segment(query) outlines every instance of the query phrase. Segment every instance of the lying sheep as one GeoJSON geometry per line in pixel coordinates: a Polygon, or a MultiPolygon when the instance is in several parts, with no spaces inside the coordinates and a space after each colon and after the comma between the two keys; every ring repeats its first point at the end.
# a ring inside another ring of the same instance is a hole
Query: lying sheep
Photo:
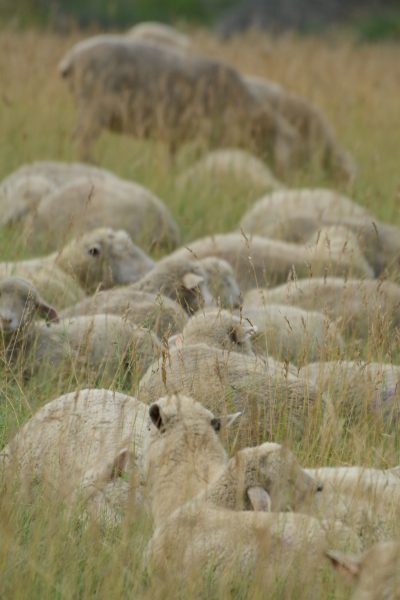
{"type": "Polygon", "coordinates": [[[384,324],[397,328],[400,324],[400,286],[388,281],[330,278],[315,278],[309,279],[302,279],[290,282],[270,290],[262,289],[252,290],[246,294],[244,301],[245,307],[264,306],[270,304],[288,304],[301,307],[306,310],[317,310],[322,312],[334,321],[340,320],[340,328],[348,334],[364,338],[376,327],[381,331],[384,324]]]}
{"type": "Polygon", "coordinates": [[[226,261],[217,257],[209,256],[199,261],[206,274],[209,289],[215,303],[222,308],[236,308],[240,306],[241,302],[241,292],[232,268],[230,264],[226,261]]]}
{"type": "Polygon", "coordinates": [[[184,142],[195,140],[205,141],[209,145],[241,147],[251,150],[263,158],[269,156],[275,166],[285,168],[290,161],[291,144],[294,133],[286,121],[253,95],[235,69],[211,59],[186,54],[166,45],[149,44],[141,40],[130,40],[117,36],[98,36],[76,44],[64,57],[59,66],[60,75],[67,80],[74,95],[79,111],[77,130],[80,155],[89,158],[92,145],[104,129],[128,133],[141,138],[151,138],[166,142],[172,151],[176,151],[184,142]],[[124,91],[121,95],[121,84],[124,91]]]}
{"type": "Polygon", "coordinates": [[[295,307],[284,305],[269,304],[257,307],[245,306],[241,312],[242,318],[256,328],[255,334],[252,338],[252,345],[256,353],[269,355],[283,361],[292,362],[300,365],[324,356],[340,353],[344,347],[344,343],[336,325],[321,313],[314,311],[308,311],[295,307]]]}
{"type": "Polygon", "coordinates": [[[223,350],[200,342],[171,350],[158,361],[151,365],[140,381],[138,393],[138,399],[148,402],[167,393],[181,393],[190,395],[211,410],[224,411],[228,407],[244,411],[239,434],[235,442],[241,446],[267,439],[302,435],[306,427],[321,415],[324,400],[316,395],[313,386],[306,385],[294,375],[290,366],[277,363],[271,359],[267,361],[246,354],[223,350]]]}
{"type": "Polygon", "coordinates": [[[165,338],[181,332],[188,319],[188,315],[178,303],[167,297],[160,294],[152,294],[132,289],[130,285],[100,292],[91,297],[86,298],[77,304],[69,307],[59,313],[61,318],[67,318],[85,315],[106,314],[113,314],[118,315],[135,324],[153,330],[160,339],[165,338]]]}
{"type": "Polygon", "coordinates": [[[328,467],[305,469],[306,473],[320,481],[323,486],[323,492],[311,500],[308,509],[304,505],[304,511],[331,521],[339,521],[353,529],[362,542],[364,547],[374,542],[390,539],[398,529],[400,490],[400,478],[394,469],[383,470],[352,466],[354,467],[328,467]]]}
{"type": "Polygon", "coordinates": [[[349,199],[332,191],[321,189],[310,190],[304,189],[274,192],[260,199],[242,218],[240,226],[247,234],[254,234],[295,243],[304,243],[319,231],[322,226],[342,225],[354,233],[367,260],[377,274],[390,267],[399,265],[400,249],[400,235],[398,227],[380,222],[363,207],[358,205],[349,199]]]}
{"type": "Polygon", "coordinates": [[[15,486],[30,494],[33,485],[41,483],[41,491],[69,502],[73,499],[88,499],[111,482],[116,480],[122,471],[130,471],[130,485],[142,486],[143,447],[149,424],[148,408],[134,398],[114,391],[102,389],[83,389],[63,395],[49,402],[37,411],[0,452],[0,464],[7,487],[15,486]]]}
{"type": "MultiPolygon", "coordinates": [[[[153,425],[147,440],[145,467],[152,511],[156,527],[149,545],[147,555],[150,567],[159,577],[167,576],[173,565],[179,564],[179,571],[185,573],[210,567],[215,568],[219,574],[236,565],[242,574],[248,574],[259,563],[262,570],[268,571],[269,566],[285,554],[284,564],[300,559],[299,553],[305,542],[309,543],[314,557],[319,555],[325,543],[324,534],[315,520],[304,515],[279,513],[249,512],[242,510],[229,510],[223,506],[231,494],[235,497],[235,485],[239,476],[239,490],[244,490],[242,478],[250,484],[250,499],[254,490],[267,482],[274,487],[268,476],[270,458],[264,448],[255,451],[261,460],[255,461],[259,474],[251,469],[252,461],[245,453],[229,464],[223,474],[224,451],[218,437],[220,420],[200,404],[185,396],[172,396],[160,399],[150,406],[149,412],[153,425]],[[265,459],[265,472],[259,468],[265,459]],[[224,480],[231,489],[223,489],[224,480]],[[232,466],[236,477],[232,478],[232,466]],[[240,464],[244,464],[244,474],[240,464]]],[[[317,490],[317,484],[311,479],[301,477],[302,487],[317,490]]],[[[277,489],[287,483],[279,481],[276,490],[276,505],[287,504],[277,489]]]]}
{"type": "Polygon", "coordinates": [[[372,276],[372,269],[363,261],[353,261],[354,252],[346,252],[346,248],[341,247],[334,252],[327,247],[316,244],[306,245],[291,244],[276,240],[271,240],[257,236],[249,238],[244,234],[238,233],[228,233],[215,235],[197,240],[174,252],[172,256],[193,256],[199,259],[209,256],[215,256],[229,262],[233,268],[238,284],[243,292],[253,287],[262,287],[265,283],[271,285],[286,281],[293,270],[298,278],[323,275],[327,272],[331,275],[347,276],[351,273],[355,277],[372,276]]]}
{"type": "Polygon", "coordinates": [[[170,46],[183,51],[189,50],[190,45],[190,41],[189,37],[171,26],[162,23],[148,21],[150,22],[142,22],[132,27],[126,34],[127,37],[134,40],[139,39],[163,45],[170,46]]]}
{"type": "Polygon", "coordinates": [[[73,163],[49,161],[36,161],[32,163],[23,165],[6,177],[0,184],[0,223],[4,225],[20,220],[31,212],[36,209],[40,202],[44,197],[76,179],[83,177],[89,180],[93,178],[117,178],[113,173],[107,170],[82,163],[73,163]]]}
{"type": "Polygon", "coordinates": [[[35,286],[40,294],[44,299],[60,308],[70,305],[82,299],[86,293],[92,293],[99,288],[107,288],[120,284],[132,283],[138,280],[154,266],[154,262],[138,247],[133,244],[128,234],[124,231],[115,231],[109,228],[100,228],[87,233],[79,238],[73,240],[59,252],[45,257],[21,261],[0,263],[0,278],[12,275],[28,278],[35,286]]]}
{"type": "Polygon", "coordinates": [[[281,115],[298,133],[298,140],[296,155],[300,166],[311,162],[323,168],[335,176],[346,180],[353,179],[355,175],[355,165],[349,154],[338,145],[333,130],[319,109],[303,98],[282,88],[279,84],[259,77],[245,75],[244,80],[253,94],[262,102],[271,107],[281,115]]]}
{"type": "Polygon", "coordinates": [[[207,183],[212,189],[219,188],[225,185],[231,189],[238,186],[261,193],[276,190],[284,186],[276,179],[268,167],[259,159],[245,150],[233,149],[222,149],[211,152],[181,173],[177,180],[178,187],[182,189],[198,189],[200,185],[202,190],[207,183]]]}
{"type": "Polygon", "coordinates": [[[139,377],[158,355],[160,348],[158,338],[148,330],[136,326],[115,315],[97,315],[90,317],[78,317],[74,319],[60,321],[49,326],[44,322],[34,322],[37,315],[46,316],[53,321],[57,319],[57,314],[53,308],[43,302],[36,290],[28,281],[15,277],[0,280],[0,329],[6,361],[13,363],[20,361],[22,369],[26,372],[47,367],[51,369],[69,364],[70,368],[72,362],[73,373],[90,370],[98,373],[105,377],[114,377],[119,373],[124,375],[127,369],[139,377]]]}
{"type": "Polygon", "coordinates": [[[223,310],[209,310],[205,312],[200,312],[190,318],[183,328],[183,332],[170,340],[170,348],[183,346],[181,344],[190,345],[194,345],[198,343],[204,343],[220,349],[254,355],[253,351],[251,338],[255,335],[256,329],[245,320],[233,315],[227,311],[223,310]]]}
{"type": "Polygon", "coordinates": [[[332,361],[328,362],[318,362],[306,365],[299,371],[299,376],[313,385],[322,393],[328,394],[336,412],[340,411],[344,414],[361,417],[372,410],[374,414],[381,416],[387,422],[397,423],[400,415],[400,366],[391,364],[358,362],[354,361],[332,361]]]}
{"type": "Polygon", "coordinates": [[[25,234],[30,242],[45,245],[54,249],[59,247],[61,242],[98,227],[108,227],[126,230],[133,240],[148,249],[153,246],[175,247],[179,238],[178,228],[169,211],[160,199],[138,184],[111,177],[83,177],[76,179],[43,198],[34,212],[25,221],[25,234]]]}
{"type": "Polygon", "coordinates": [[[202,267],[200,262],[196,261],[189,257],[188,258],[170,255],[160,260],[155,267],[137,282],[131,286],[131,289],[155,294],[159,293],[176,301],[190,314],[211,303],[212,299],[208,286],[206,273],[202,267]]]}
{"type": "Polygon", "coordinates": [[[370,548],[361,556],[348,555],[335,551],[330,551],[326,553],[331,562],[336,569],[343,574],[348,576],[355,584],[355,591],[352,596],[352,600],[400,600],[400,543],[397,541],[388,541],[376,544],[370,548]]]}

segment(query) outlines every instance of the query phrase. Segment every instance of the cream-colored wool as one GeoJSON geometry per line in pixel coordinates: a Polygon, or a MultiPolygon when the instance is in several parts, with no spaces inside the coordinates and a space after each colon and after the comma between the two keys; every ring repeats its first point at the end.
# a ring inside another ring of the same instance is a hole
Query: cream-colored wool
{"type": "Polygon", "coordinates": [[[226,261],[217,257],[209,256],[199,261],[207,276],[208,287],[215,303],[222,308],[234,308],[240,306],[241,302],[241,292],[232,268],[230,264],[226,261]]]}
{"type": "Polygon", "coordinates": [[[190,38],[173,27],[159,22],[145,21],[147,22],[141,22],[129,29],[125,35],[129,38],[134,40],[139,39],[155,43],[174,47],[183,51],[189,50],[190,44],[190,38]]]}

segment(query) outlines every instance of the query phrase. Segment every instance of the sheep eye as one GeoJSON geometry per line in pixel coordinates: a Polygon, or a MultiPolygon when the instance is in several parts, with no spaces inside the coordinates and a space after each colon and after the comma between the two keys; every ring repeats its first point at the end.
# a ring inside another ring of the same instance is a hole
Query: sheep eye
{"type": "Polygon", "coordinates": [[[100,249],[96,246],[89,248],[88,253],[89,255],[94,256],[98,256],[100,253],[100,249]]]}
{"type": "Polygon", "coordinates": [[[216,418],[213,418],[211,421],[211,425],[215,432],[219,432],[221,428],[221,424],[220,419],[216,418]]]}

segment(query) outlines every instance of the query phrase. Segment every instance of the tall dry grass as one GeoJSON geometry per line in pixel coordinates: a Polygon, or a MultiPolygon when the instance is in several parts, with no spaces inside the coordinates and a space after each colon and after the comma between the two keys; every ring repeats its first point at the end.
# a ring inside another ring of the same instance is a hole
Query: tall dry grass
{"type": "MultiPolygon", "coordinates": [[[[67,515],[63,506],[54,506],[39,490],[29,505],[19,505],[7,491],[3,492],[0,513],[0,597],[5,599],[174,598],[186,596],[197,598],[307,598],[346,598],[350,590],[339,586],[328,568],[318,588],[311,574],[308,585],[288,593],[279,581],[271,592],[264,590],[259,581],[214,581],[211,574],[205,574],[201,581],[187,579],[187,589],[178,589],[170,582],[166,585],[147,574],[143,562],[144,547],[151,533],[151,521],[147,512],[133,507],[120,526],[108,527],[98,524],[83,524],[78,516],[67,515]]],[[[339,140],[355,157],[359,170],[354,186],[343,189],[385,221],[400,224],[400,157],[398,103],[400,89],[399,46],[387,44],[379,46],[358,45],[348,38],[302,38],[288,35],[277,38],[251,33],[223,43],[204,31],[192,31],[194,43],[198,51],[232,62],[242,71],[272,78],[318,104],[334,125],[339,140]]],[[[9,33],[0,34],[0,178],[23,163],[39,159],[72,160],[76,158],[72,133],[76,112],[65,85],[57,75],[56,65],[67,49],[84,34],[78,33],[64,37],[45,32],[9,33]]],[[[190,161],[190,152],[182,153],[176,164],[172,164],[163,145],[104,133],[96,147],[96,162],[122,176],[142,182],[165,200],[180,225],[184,242],[209,233],[230,230],[236,226],[245,209],[256,199],[254,191],[229,183],[219,187],[207,184],[187,195],[174,187],[175,174],[190,161]]],[[[361,464],[382,467],[392,466],[400,462],[398,428],[388,430],[367,414],[355,422],[340,420],[333,426],[321,428],[317,422],[294,448],[304,465],[361,464]]],[[[21,370],[0,365],[0,444],[5,443],[36,409],[50,399],[80,386],[102,384],[101,373],[85,379],[76,378],[75,373],[40,375],[26,380],[21,370]]],[[[0,259],[14,259],[34,253],[13,230],[0,230],[0,259]]],[[[387,358],[382,348],[393,346],[392,331],[382,329],[363,347],[356,349],[365,358],[387,358]]],[[[305,170],[287,182],[293,185],[325,185],[330,183],[322,173],[310,173],[305,170]]],[[[135,393],[135,382],[116,377],[112,383],[113,388],[135,393]]]]}

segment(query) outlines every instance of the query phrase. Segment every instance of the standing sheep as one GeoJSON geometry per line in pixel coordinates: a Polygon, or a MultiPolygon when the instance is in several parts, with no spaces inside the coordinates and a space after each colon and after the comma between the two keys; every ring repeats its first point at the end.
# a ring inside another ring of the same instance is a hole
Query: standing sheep
{"type": "Polygon", "coordinates": [[[314,243],[308,246],[288,243],[276,240],[271,240],[257,236],[248,238],[245,234],[235,233],[219,234],[193,241],[186,247],[175,251],[171,256],[193,256],[200,259],[210,256],[214,256],[230,262],[241,290],[246,291],[252,287],[261,287],[266,284],[271,285],[286,281],[293,270],[298,278],[323,275],[327,272],[331,275],[344,276],[351,274],[360,277],[372,275],[372,269],[363,261],[352,260],[354,253],[341,246],[337,251],[333,252],[326,247],[314,243]]]}
{"type": "Polygon", "coordinates": [[[82,177],[78,178],[47,195],[39,204],[36,209],[25,221],[25,234],[31,242],[55,249],[63,242],[73,237],[99,227],[107,227],[126,230],[133,240],[148,249],[155,246],[175,247],[179,239],[178,228],[169,211],[162,201],[145,188],[135,183],[122,180],[115,177],[82,177]]]}
{"type": "Polygon", "coordinates": [[[376,327],[381,330],[384,324],[391,327],[400,327],[400,286],[388,281],[348,279],[348,280],[330,277],[324,278],[315,277],[311,279],[301,279],[287,283],[273,289],[255,289],[248,292],[244,300],[245,307],[263,306],[277,303],[298,306],[306,310],[317,310],[324,313],[333,321],[340,321],[340,329],[350,335],[354,334],[361,338],[367,337],[372,328],[376,327]]]}
{"type": "Polygon", "coordinates": [[[53,320],[57,320],[57,314],[54,309],[43,302],[34,287],[24,279],[12,277],[0,281],[0,333],[2,338],[6,361],[12,363],[19,361],[24,371],[47,367],[53,368],[68,364],[73,373],[90,370],[104,376],[115,377],[119,371],[124,375],[127,369],[140,376],[158,355],[161,349],[157,336],[148,330],[137,327],[115,315],[96,315],[92,317],[78,317],[74,319],[61,321],[48,326],[44,323],[34,321],[36,314],[46,315],[53,320]]]}
{"type": "Polygon", "coordinates": [[[245,76],[244,80],[251,91],[259,100],[275,110],[279,114],[294,128],[298,135],[297,156],[299,166],[310,163],[315,163],[336,177],[347,180],[353,179],[355,174],[355,165],[350,156],[338,145],[331,127],[321,112],[307,100],[282,88],[279,84],[259,77],[245,76]]]}
{"type": "Polygon", "coordinates": [[[188,55],[167,46],[146,43],[140,40],[125,40],[117,36],[100,36],[77,44],[65,55],[58,68],[62,77],[67,80],[73,92],[79,111],[77,131],[81,156],[88,157],[93,144],[104,128],[129,133],[141,138],[151,138],[166,142],[173,152],[184,143],[194,139],[204,141],[209,145],[242,147],[252,150],[263,158],[270,157],[276,167],[286,168],[290,161],[291,145],[294,134],[291,127],[276,113],[253,95],[235,69],[211,59],[188,55]]]}
{"type": "Polygon", "coordinates": [[[124,230],[116,231],[109,228],[100,228],[87,233],[67,244],[60,252],[52,254],[46,257],[14,262],[0,263],[0,277],[11,276],[26,277],[32,282],[44,299],[58,308],[62,308],[81,300],[88,293],[92,293],[99,288],[106,289],[113,286],[134,282],[139,279],[154,266],[154,262],[137,246],[133,244],[128,234],[124,230]]]}

